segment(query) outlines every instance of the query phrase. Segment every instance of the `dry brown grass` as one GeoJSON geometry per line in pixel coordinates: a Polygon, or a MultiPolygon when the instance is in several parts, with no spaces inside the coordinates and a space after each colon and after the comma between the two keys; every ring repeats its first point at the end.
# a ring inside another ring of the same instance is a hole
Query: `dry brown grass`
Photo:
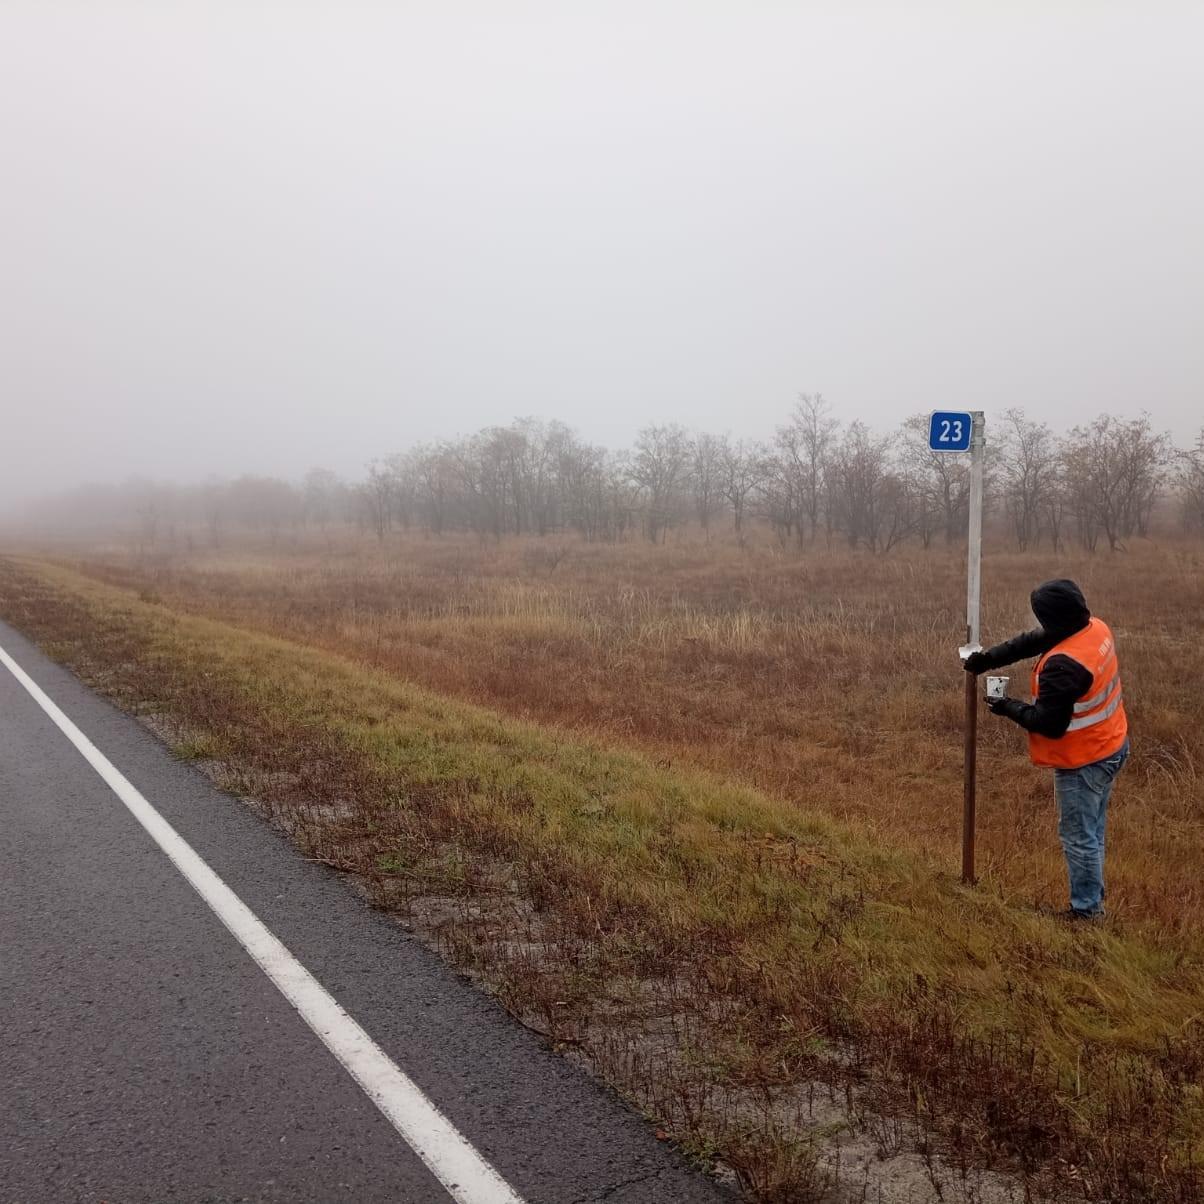
{"type": "Polygon", "coordinates": [[[1076,574],[1120,635],[1138,749],[1117,796],[1110,903],[1119,914],[1106,931],[1075,932],[1038,917],[1026,904],[1062,893],[1047,780],[1022,765],[1018,732],[988,724],[984,764],[986,882],[965,892],[951,878],[957,835],[961,683],[955,657],[963,565],[945,553],[883,561],[827,552],[799,560],[764,549],[571,546],[554,566],[539,545],[404,544],[383,550],[346,539],[327,548],[241,549],[139,562],[112,552],[74,559],[87,575],[32,563],[0,571],[0,610],[125,704],[171,717],[182,753],[223,765],[228,786],[259,797],[311,855],[361,875],[377,903],[434,925],[453,959],[482,973],[513,1010],[591,1063],[694,1151],[721,1157],[762,1200],[800,1201],[820,1189],[812,1140],[814,1091],[834,1093],[884,1149],[916,1140],[951,1199],[984,1199],[966,1168],[1000,1166],[1026,1190],[1092,1200],[1189,1202],[1199,1198],[1203,984],[1198,919],[1200,654],[1191,644],[1201,592],[1197,550],[1147,547],[1126,559],[1060,563],[996,554],[988,564],[989,597],[1016,599],[987,629],[1000,635],[1021,619],[1029,584],[1054,572],[1076,574]]]}
{"type": "MultiPolygon", "coordinates": [[[[964,558],[941,550],[878,558],[840,552],[785,554],[774,548],[691,543],[667,547],[566,544],[550,557],[545,543],[410,539],[386,544],[340,536],[272,550],[250,547],[165,556],[148,562],[115,553],[75,562],[93,577],[152,592],[176,606],[327,648],[450,695],[536,721],[603,735],[736,778],[954,865],[959,833],[961,682],[954,652],[964,621],[964,558]]],[[[1073,575],[1119,635],[1136,754],[1119,787],[1111,824],[1110,905],[1124,920],[1193,939],[1204,930],[1204,690],[1204,548],[1146,544],[1120,557],[989,552],[984,568],[985,634],[997,640],[1032,622],[1026,600],[1032,584],[1054,575],[1073,575]]],[[[986,715],[982,723],[980,863],[983,873],[1019,901],[1062,904],[1064,890],[1048,775],[1027,766],[1021,732],[986,715]]],[[[1027,688],[1027,667],[1016,668],[1013,688],[1027,688]]]]}

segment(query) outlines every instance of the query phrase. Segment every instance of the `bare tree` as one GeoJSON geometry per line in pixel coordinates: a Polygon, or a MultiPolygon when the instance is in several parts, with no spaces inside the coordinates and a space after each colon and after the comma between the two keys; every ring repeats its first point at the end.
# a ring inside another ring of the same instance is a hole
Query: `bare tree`
{"type": "Polygon", "coordinates": [[[1069,488],[1063,459],[1060,450],[1041,503],[1040,511],[1044,526],[1049,535],[1053,551],[1057,553],[1061,552],[1064,541],[1064,527],[1067,514],[1070,507],[1069,488]]]}
{"type": "Polygon", "coordinates": [[[691,442],[688,432],[678,424],[649,426],[638,432],[629,471],[632,479],[643,491],[645,502],[645,527],[648,538],[655,543],[663,540],[668,529],[679,517],[681,491],[688,478],[691,442]]]}
{"type": "Polygon", "coordinates": [[[1179,453],[1177,460],[1176,483],[1181,504],[1184,524],[1189,530],[1204,531],[1204,429],[1202,429],[1193,448],[1179,453]]]}
{"type": "Polygon", "coordinates": [[[890,435],[874,436],[863,423],[854,422],[846,430],[832,457],[828,472],[835,516],[851,547],[863,546],[874,552],[886,553],[908,536],[915,524],[915,506],[906,482],[892,464],[891,450],[893,439],[890,435]]]}
{"type": "Polygon", "coordinates": [[[529,478],[528,492],[531,510],[530,521],[533,531],[542,536],[559,529],[564,521],[566,494],[563,470],[566,463],[578,457],[582,450],[572,430],[562,422],[554,421],[546,424],[534,424],[538,437],[530,440],[531,454],[526,465],[529,478]]]}
{"type": "Polygon", "coordinates": [[[689,481],[693,497],[695,514],[704,532],[709,540],[711,522],[721,503],[723,496],[722,484],[723,468],[723,440],[706,433],[700,433],[692,439],[689,481]]]}
{"type": "Polygon", "coordinates": [[[360,490],[364,509],[370,525],[377,537],[378,541],[383,541],[391,527],[393,510],[393,498],[395,487],[395,478],[393,470],[388,463],[378,461],[370,465],[367,478],[360,490]]]}
{"type": "MultiPolygon", "coordinates": [[[[928,416],[915,414],[903,424],[900,452],[901,466],[911,490],[916,514],[923,531],[931,531],[932,518],[936,518],[947,544],[954,542],[967,525],[970,484],[970,468],[968,457],[930,450],[928,439],[928,416]]],[[[931,534],[924,541],[926,545],[931,534]]]]}
{"type": "Polygon", "coordinates": [[[822,394],[800,393],[790,419],[777,430],[775,437],[780,512],[788,525],[794,527],[799,541],[803,539],[805,529],[813,542],[817,531],[825,490],[825,469],[839,429],[839,424],[830,414],[830,409],[822,394]]]}
{"type": "Polygon", "coordinates": [[[1021,551],[1039,543],[1043,525],[1059,517],[1052,495],[1058,487],[1059,445],[1047,424],[1026,418],[1020,408],[1011,408],[1003,414],[1003,437],[997,444],[1002,501],[1021,551]]]}
{"type": "Polygon", "coordinates": [[[615,468],[611,455],[605,449],[584,445],[574,440],[560,448],[557,466],[557,479],[566,521],[589,542],[617,538],[619,523],[616,511],[620,504],[614,495],[628,487],[625,482],[626,472],[615,468]]]}
{"type": "Polygon", "coordinates": [[[1105,414],[1086,427],[1075,427],[1064,441],[1062,461],[1068,502],[1084,546],[1094,551],[1102,534],[1107,539],[1110,550],[1116,551],[1131,534],[1145,535],[1155,502],[1164,483],[1172,449],[1168,436],[1153,430],[1148,415],[1127,421],[1105,414]]]}
{"type": "Polygon", "coordinates": [[[452,524],[455,505],[454,460],[445,444],[433,446],[418,446],[404,456],[401,469],[405,477],[410,481],[417,520],[427,532],[436,535],[443,534],[452,524]]]}
{"type": "Polygon", "coordinates": [[[725,436],[720,443],[721,489],[732,508],[735,532],[742,539],[747,505],[750,498],[768,477],[770,472],[767,451],[759,444],[740,441],[733,443],[725,436]]]}

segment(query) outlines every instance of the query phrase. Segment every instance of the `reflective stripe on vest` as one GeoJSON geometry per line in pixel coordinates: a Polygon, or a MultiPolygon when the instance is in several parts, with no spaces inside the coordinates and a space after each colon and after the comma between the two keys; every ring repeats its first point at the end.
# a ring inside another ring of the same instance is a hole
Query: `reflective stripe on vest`
{"type": "Polygon", "coordinates": [[[1101,620],[1092,618],[1084,628],[1063,640],[1039,659],[1033,670],[1032,689],[1034,701],[1039,693],[1041,673],[1050,657],[1067,656],[1090,672],[1092,679],[1087,695],[1073,706],[1073,716],[1065,733],[1058,739],[1029,733],[1030,754],[1035,764],[1057,768],[1078,768],[1114,754],[1127,739],[1127,721],[1123,704],[1123,691],[1113,635],[1101,620]]]}
{"type": "Polygon", "coordinates": [[[1111,717],[1121,705],[1122,695],[1118,689],[1115,696],[1106,707],[1094,714],[1086,715],[1072,720],[1067,729],[1068,732],[1074,732],[1097,724],[1111,717]]]}
{"type": "Polygon", "coordinates": [[[1118,672],[1106,686],[1092,697],[1079,702],[1074,705],[1074,714],[1081,714],[1091,710],[1103,702],[1119,684],[1120,680],[1118,672]]]}

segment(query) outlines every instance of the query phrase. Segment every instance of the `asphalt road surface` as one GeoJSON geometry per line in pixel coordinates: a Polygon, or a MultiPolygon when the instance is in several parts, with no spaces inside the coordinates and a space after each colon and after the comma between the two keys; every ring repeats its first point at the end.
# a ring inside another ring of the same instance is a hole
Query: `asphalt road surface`
{"type": "Polygon", "coordinates": [[[76,743],[6,665],[0,665],[0,1204],[277,1201],[581,1204],[718,1204],[732,1195],[691,1170],[615,1097],[560,1058],[387,918],[370,910],[337,874],[308,862],[248,810],[170,754],[137,723],[98,697],[2,623],[0,647],[82,734],[76,743]]]}

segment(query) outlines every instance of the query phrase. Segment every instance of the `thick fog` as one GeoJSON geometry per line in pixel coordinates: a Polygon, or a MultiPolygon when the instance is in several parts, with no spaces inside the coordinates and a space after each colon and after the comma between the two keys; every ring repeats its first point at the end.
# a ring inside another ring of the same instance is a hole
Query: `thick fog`
{"type": "Polygon", "coordinates": [[[0,413],[4,454],[0,503],[88,480],[264,472],[297,475],[314,463],[357,474],[372,457],[526,414],[566,420],[592,441],[623,445],[651,419],[765,438],[802,390],[821,390],[840,415],[887,425],[932,406],[1023,407],[1063,427],[1109,411],[1140,413],[1185,439],[1204,422],[1204,7],[1196,3],[928,3],[613,0],[592,4],[433,0],[423,3],[134,3],[0,3],[0,413]]]}

